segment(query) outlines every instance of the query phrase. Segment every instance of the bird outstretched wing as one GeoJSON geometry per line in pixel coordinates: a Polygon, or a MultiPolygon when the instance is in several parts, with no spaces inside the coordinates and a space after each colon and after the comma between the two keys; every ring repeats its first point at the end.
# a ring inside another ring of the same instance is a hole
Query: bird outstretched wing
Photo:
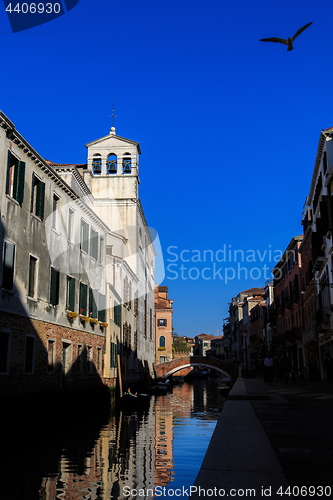
{"type": "Polygon", "coordinates": [[[274,37],[270,37],[272,38],[260,39],[260,41],[266,42],[270,42],[281,43],[287,45],[288,45],[288,41],[285,39],[274,37]]]}
{"type": "Polygon", "coordinates": [[[301,28],[293,35],[292,40],[293,41],[308,27],[313,23],[311,22],[307,24],[301,28]]]}

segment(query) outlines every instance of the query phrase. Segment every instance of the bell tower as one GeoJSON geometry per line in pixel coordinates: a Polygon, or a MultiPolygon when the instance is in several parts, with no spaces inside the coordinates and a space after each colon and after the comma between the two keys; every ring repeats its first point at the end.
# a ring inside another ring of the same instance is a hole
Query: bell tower
{"type": "Polygon", "coordinates": [[[86,144],[88,151],[88,157],[87,168],[84,172],[84,178],[86,183],[89,187],[95,199],[101,198],[128,199],[138,198],[139,172],[139,156],[141,153],[139,143],[116,135],[116,130],[112,125],[109,135],[95,141],[86,144]]]}

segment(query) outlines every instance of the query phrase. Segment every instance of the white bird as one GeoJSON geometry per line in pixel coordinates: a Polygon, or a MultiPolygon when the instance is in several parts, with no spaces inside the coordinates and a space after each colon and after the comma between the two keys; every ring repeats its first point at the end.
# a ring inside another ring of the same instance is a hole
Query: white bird
{"type": "Polygon", "coordinates": [[[271,42],[280,43],[284,44],[288,46],[287,51],[290,51],[294,49],[293,44],[293,43],[297,37],[298,36],[308,27],[313,23],[311,22],[310,22],[298,30],[293,36],[294,37],[289,37],[286,39],[279,38],[275,37],[270,38],[262,39],[259,41],[267,42],[271,42]]]}

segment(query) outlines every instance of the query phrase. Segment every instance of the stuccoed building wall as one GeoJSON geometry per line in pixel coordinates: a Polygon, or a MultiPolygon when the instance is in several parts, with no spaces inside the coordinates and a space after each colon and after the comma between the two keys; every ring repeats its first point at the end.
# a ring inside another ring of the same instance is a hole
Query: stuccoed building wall
{"type": "Polygon", "coordinates": [[[1,388],[3,392],[56,390],[65,387],[76,388],[102,384],[105,330],[100,323],[105,320],[105,297],[106,289],[104,241],[108,228],[89,207],[38,154],[15,129],[13,124],[1,112],[0,120],[1,224],[1,237],[2,259],[0,269],[0,315],[1,321],[0,332],[1,354],[0,366],[1,388]],[[94,318],[95,322],[80,320],[81,311],[84,316],[94,318]],[[69,318],[69,311],[77,312],[77,318],[69,318]]]}

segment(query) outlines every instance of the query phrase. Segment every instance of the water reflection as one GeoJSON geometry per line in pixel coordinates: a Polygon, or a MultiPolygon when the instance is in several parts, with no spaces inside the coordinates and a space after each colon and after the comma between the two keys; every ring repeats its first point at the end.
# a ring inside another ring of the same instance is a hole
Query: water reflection
{"type": "Polygon", "coordinates": [[[174,387],[173,393],[162,396],[152,397],[149,409],[145,411],[112,412],[109,416],[95,405],[95,410],[82,419],[64,416],[61,424],[53,419],[33,426],[32,433],[26,434],[26,426],[22,421],[20,432],[15,431],[16,439],[10,439],[0,462],[1,474],[6,473],[1,480],[1,499],[20,500],[44,500],[67,499],[74,500],[125,499],[128,492],[134,493],[127,498],[153,498],[152,492],[155,487],[176,489],[191,486],[195,480],[224,401],[219,395],[216,386],[206,381],[194,381],[194,385],[184,384],[174,387]],[[142,491],[149,489],[149,493],[143,496],[142,491]]]}

